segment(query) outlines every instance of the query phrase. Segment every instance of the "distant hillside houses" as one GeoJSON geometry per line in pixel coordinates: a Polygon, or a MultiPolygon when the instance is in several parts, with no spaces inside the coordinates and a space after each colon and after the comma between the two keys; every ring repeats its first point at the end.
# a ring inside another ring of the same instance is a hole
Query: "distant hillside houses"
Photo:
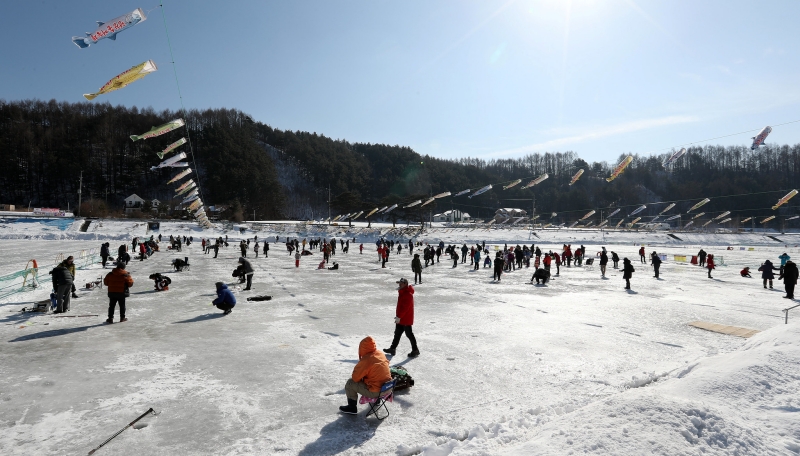
{"type": "Polygon", "coordinates": [[[144,198],[143,198],[135,193],[125,199],[125,208],[128,209],[141,208],[144,203],[144,198]]]}
{"type": "Polygon", "coordinates": [[[495,213],[494,217],[495,223],[499,224],[510,223],[517,223],[523,220],[527,217],[527,211],[517,208],[499,208],[495,213]]]}
{"type": "Polygon", "coordinates": [[[456,210],[449,210],[439,214],[435,214],[433,217],[433,222],[453,223],[466,222],[470,222],[472,219],[470,214],[463,212],[459,210],[455,209],[456,210]]]}

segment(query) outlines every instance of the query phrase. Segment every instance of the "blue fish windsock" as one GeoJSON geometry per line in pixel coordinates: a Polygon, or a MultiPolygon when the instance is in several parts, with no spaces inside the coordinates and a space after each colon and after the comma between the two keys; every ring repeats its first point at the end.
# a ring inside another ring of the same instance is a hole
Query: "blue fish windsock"
{"type": "Polygon", "coordinates": [[[87,37],[80,37],[76,36],[71,39],[79,48],[86,48],[104,38],[115,40],[117,33],[132,27],[137,24],[146,20],[144,12],[139,7],[136,10],[105,22],[97,21],[98,27],[94,32],[86,32],[87,37]]]}
{"type": "Polygon", "coordinates": [[[492,185],[490,184],[478,190],[468,197],[470,199],[474,197],[482,194],[492,189],[492,185]]]}

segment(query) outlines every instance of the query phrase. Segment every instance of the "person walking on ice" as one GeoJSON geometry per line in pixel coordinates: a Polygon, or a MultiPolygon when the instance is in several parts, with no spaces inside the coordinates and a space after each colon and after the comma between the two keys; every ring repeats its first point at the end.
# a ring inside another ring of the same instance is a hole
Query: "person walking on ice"
{"type": "Polygon", "coordinates": [[[625,290],[630,290],[630,280],[632,277],[632,275],[635,270],[632,265],[630,260],[626,256],[623,260],[623,278],[626,282],[625,290]]]}
{"type": "Polygon", "coordinates": [[[600,258],[599,265],[601,274],[601,278],[605,278],[606,269],[608,261],[608,256],[606,251],[604,247],[600,254],[600,258]]]}
{"type": "Polygon", "coordinates": [[[379,397],[381,388],[384,384],[392,379],[388,361],[385,355],[378,350],[375,341],[371,336],[367,336],[359,343],[359,360],[345,386],[345,392],[348,404],[339,408],[342,413],[355,415],[358,411],[357,407],[358,395],[374,398],[379,397]]]}
{"type": "Polygon", "coordinates": [[[794,290],[800,273],[797,266],[793,261],[787,260],[786,264],[783,267],[783,271],[780,277],[784,282],[786,292],[786,296],[783,296],[783,298],[790,299],[794,299],[794,290]]]}
{"type": "Polygon", "coordinates": [[[762,272],[763,286],[766,290],[767,286],[767,282],[769,282],[769,288],[772,289],[773,287],[773,283],[774,275],[773,271],[778,270],[778,269],[774,267],[770,260],[766,260],[758,269],[758,271],[762,272]]]}
{"type": "Polygon", "coordinates": [[[501,280],[501,276],[503,271],[504,263],[501,252],[497,252],[496,257],[494,261],[493,280],[498,282],[501,280]]]}
{"type": "Polygon", "coordinates": [[[640,262],[644,264],[646,264],[647,263],[645,253],[645,248],[646,247],[642,246],[641,247],[639,250],[640,262]]]}
{"type": "Polygon", "coordinates": [[[387,349],[383,349],[384,352],[394,356],[402,334],[405,333],[411,343],[412,351],[408,353],[408,357],[416,357],[420,355],[417,345],[416,339],[412,331],[412,327],[414,322],[414,289],[405,278],[401,278],[398,282],[398,299],[396,307],[395,328],[394,337],[391,346],[387,349]]]}
{"type": "Polygon", "coordinates": [[[654,271],[654,276],[655,278],[659,278],[659,272],[660,266],[662,262],[661,258],[658,255],[656,251],[653,251],[651,255],[651,263],[653,267],[654,271]]]}
{"type": "Polygon", "coordinates": [[[422,283],[421,275],[422,269],[421,261],[418,254],[414,254],[414,257],[411,264],[412,271],[414,274],[415,284],[417,284],[417,280],[419,280],[419,283],[422,283]]]}
{"type": "Polygon", "coordinates": [[[128,289],[135,283],[130,274],[125,269],[125,262],[119,261],[114,269],[105,276],[103,282],[106,286],[109,299],[108,318],[105,323],[112,324],[116,305],[119,304],[120,312],[120,322],[124,322],[128,320],[125,316],[126,306],[125,300],[129,293],[128,289]]]}
{"type": "Polygon", "coordinates": [[[714,268],[715,270],[714,256],[710,254],[709,254],[706,259],[706,267],[708,271],[708,278],[710,279],[714,278],[711,276],[711,272],[714,268]]]}

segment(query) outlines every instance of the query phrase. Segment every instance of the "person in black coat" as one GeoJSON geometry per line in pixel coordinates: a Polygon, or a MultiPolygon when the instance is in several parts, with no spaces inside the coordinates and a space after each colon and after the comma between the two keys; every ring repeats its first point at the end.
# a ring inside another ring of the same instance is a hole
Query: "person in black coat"
{"type": "Polygon", "coordinates": [[[618,269],[619,256],[618,255],[616,252],[612,251],[611,254],[611,259],[613,263],[613,267],[614,269],[618,269]]]}
{"type": "Polygon", "coordinates": [[[421,260],[420,262],[419,254],[414,254],[414,257],[411,263],[412,272],[414,273],[415,284],[417,284],[417,280],[419,280],[419,283],[422,283],[421,275],[422,269],[421,260]]]}
{"type": "Polygon", "coordinates": [[[764,288],[767,288],[767,282],[769,282],[769,288],[772,289],[773,287],[773,282],[774,276],[773,271],[780,269],[774,267],[770,260],[766,260],[758,269],[762,274],[763,284],[764,288]]]}
{"type": "Polygon", "coordinates": [[[659,278],[659,269],[662,262],[662,261],[656,252],[654,251],[651,255],[651,263],[654,269],[654,276],[655,278],[659,278]]]}
{"type": "Polygon", "coordinates": [[[103,268],[105,268],[109,257],[110,257],[109,246],[111,245],[107,242],[101,245],[100,255],[102,260],[102,264],[103,268]]]}
{"type": "Polygon", "coordinates": [[[546,269],[538,268],[532,276],[531,283],[535,280],[537,285],[541,282],[542,284],[546,284],[550,277],[550,272],[545,270],[546,269]]]}
{"type": "Polygon", "coordinates": [[[800,273],[796,264],[790,260],[786,262],[786,263],[783,269],[783,273],[781,277],[783,279],[786,292],[786,296],[783,298],[790,299],[794,299],[794,290],[798,280],[798,276],[800,273]]]}
{"type": "Polygon", "coordinates": [[[57,303],[57,310],[53,313],[60,313],[70,311],[70,294],[74,279],[72,274],[65,264],[63,262],[51,271],[53,288],[56,295],[57,303]]]}
{"type": "Polygon", "coordinates": [[[604,247],[600,255],[600,259],[599,264],[601,273],[601,277],[605,277],[605,274],[608,261],[608,256],[606,251],[604,247]]]}
{"type": "Polygon", "coordinates": [[[240,265],[243,267],[243,272],[246,277],[246,288],[244,288],[244,291],[250,290],[251,288],[254,271],[250,262],[246,259],[244,257],[240,257],[239,260],[240,265]]]}
{"type": "Polygon", "coordinates": [[[623,259],[623,278],[626,282],[626,286],[625,289],[630,290],[630,280],[632,277],[632,275],[635,270],[632,265],[629,259],[627,257],[623,259]]]}
{"type": "Polygon", "coordinates": [[[504,263],[501,252],[498,252],[494,261],[494,267],[493,280],[500,281],[501,277],[503,271],[504,263]]]}

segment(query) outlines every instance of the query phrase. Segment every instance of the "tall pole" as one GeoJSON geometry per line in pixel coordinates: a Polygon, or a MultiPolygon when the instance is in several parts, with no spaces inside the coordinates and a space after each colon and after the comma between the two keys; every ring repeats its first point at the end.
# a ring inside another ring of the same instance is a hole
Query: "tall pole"
{"type": "Polygon", "coordinates": [[[330,186],[329,184],[328,201],[328,222],[330,225],[331,212],[330,214],[330,209],[331,193],[330,186]]]}
{"type": "Polygon", "coordinates": [[[80,177],[78,193],[79,200],[78,209],[78,216],[80,216],[81,205],[82,187],[82,170],[80,173],[80,177]]]}

